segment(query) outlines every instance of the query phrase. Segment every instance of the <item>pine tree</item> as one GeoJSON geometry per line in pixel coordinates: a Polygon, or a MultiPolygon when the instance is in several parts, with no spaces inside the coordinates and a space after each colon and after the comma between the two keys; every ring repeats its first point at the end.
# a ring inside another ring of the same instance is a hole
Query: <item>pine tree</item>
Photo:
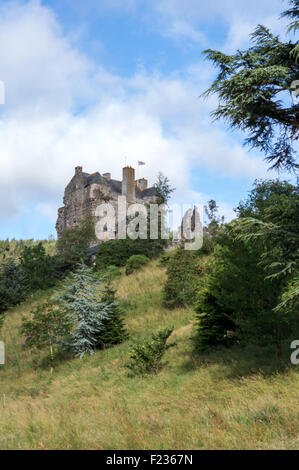
{"type": "Polygon", "coordinates": [[[114,345],[119,344],[128,339],[129,335],[124,325],[123,317],[123,313],[117,300],[115,296],[116,291],[112,288],[110,283],[108,283],[105,288],[102,298],[102,302],[108,306],[108,310],[109,312],[108,317],[103,320],[101,333],[98,338],[98,348],[103,349],[114,345]]]}
{"type": "Polygon", "coordinates": [[[72,329],[70,336],[69,349],[73,352],[75,356],[83,357],[86,353],[93,354],[98,341],[98,337],[103,329],[103,320],[109,317],[110,310],[108,302],[100,299],[100,292],[103,281],[102,279],[96,279],[92,274],[92,269],[83,264],[81,264],[76,272],[70,274],[65,281],[63,293],[56,299],[60,307],[67,315],[72,325],[72,329]]]}
{"type": "Polygon", "coordinates": [[[2,272],[0,280],[0,313],[3,312],[9,308],[18,304],[25,300],[29,293],[30,289],[28,276],[24,270],[21,265],[16,265],[14,261],[10,260],[4,265],[2,272]]]}
{"type": "MultiPolygon", "coordinates": [[[[247,132],[248,137],[244,142],[266,153],[267,161],[272,164],[272,168],[279,169],[295,170],[299,168],[296,162],[296,143],[299,137],[298,117],[299,113],[299,105],[294,98],[293,92],[299,76],[299,46],[298,41],[283,42],[268,29],[259,24],[251,36],[253,46],[244,51],[237,50],[232,56],[211,49],[204,51],[207,57],[219,70],[219,75],[204,95],[217,94],[220,103],[212,115],[216,119],[224,118],[233,128],[237,128],[247,132]],[[289,95],[288,101],[286,91],[289,95]]],[[[283,13],[282,16],[291,18],[292,22],[288,28],[289,32],[295,33],[299,26],[299,0],[289,0],[291,8],[283,13]]]]}
{"type": "Polygon", "coordinates": [[[41,242],[36,245],[31,247],[29,246],[25,246],[22,252],[21,257],[21,265],[26,273],[30,281],[30,285],[32,290],[43,289],[54,286],[55,282],[55,258],[47,254],[45,248],[41,242]]]}
{"type": "Polygon", "coordinates": [[[165,328],[160,330],[156,333],[152,334],[150,339],[139,342],[131,345],[130,358],[126,366],[134,375],[157,374],[162,366],[162,360],[167,350],[177,345],[175,342],[171,343],[166,343],[175,328],[171,328],[165,328]]]}
{"type": "Polygon", "coordinates": [[[299,282],[298,275],[299,258],[298,241],[298,189],[286,181],[266,181],[256,182],[247,200],[240,203],[237,209],[238,219],[225,226],[217,235],[217,246],[213,257],[206,266],[205,289],[199,293],[196,309],[198,316],[198,351],[219,344],[228,346],[236,341],[266,344],[271,342],[276,345],[278,357],[282,354],[281,340],[288,337],[298,323],[299,282]]]}

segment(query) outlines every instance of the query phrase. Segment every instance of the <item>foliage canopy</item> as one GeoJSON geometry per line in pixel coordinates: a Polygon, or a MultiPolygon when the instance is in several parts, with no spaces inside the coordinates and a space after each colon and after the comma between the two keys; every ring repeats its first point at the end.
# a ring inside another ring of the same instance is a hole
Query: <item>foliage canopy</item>
{"type": "MultiPolygon", "coordinates": [[[[203,52],[206,56],[219,70],[218,77],[204,95],[216,94],[219,99],[219,106],[212,114],[215,119],[223,118],[234,128],[238,128],[249,134],[245,142],[251,146],[265,152],[267,161],[276,169],[297,170],[295,143],[299,137],[298,116],[299,110],[299,103],[293,98],[292,89],[299,76],[299,45],[297,41],[282,42],[279,37],[274,35],[265,26],[259,25],[251,36],[253,46],[244,51],[238,50],[234,55],[228,55],[221,52],[209,49],[203,52]]],[[[299,0],[290,0],[291,8],[281,15],[292,18],[292,22],[289,28],[290,31],[296,32],[298,28],[299,10],[299,0]]]]}

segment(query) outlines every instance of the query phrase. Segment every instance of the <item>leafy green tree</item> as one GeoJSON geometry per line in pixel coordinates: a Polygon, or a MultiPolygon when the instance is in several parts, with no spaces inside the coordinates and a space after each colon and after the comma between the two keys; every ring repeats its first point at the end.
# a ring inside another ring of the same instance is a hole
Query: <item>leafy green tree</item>
{"type": "Polygon", "coordinates": [[[129,336],[124,324],[124,314],[117,299],[115,295],[116,291],[112,288],[109,282],[105,287],[102,297],[102,302],[106,305],[108,305],[109,312],[107,317],[103,319],[102,324],[100,335],[98,337],[97,347],[101,349],[107,348],[121,343],[127,340],[129,336]]]}
{"type": "Polygon", "coordinates": [[[291,8],[282,13],[282,17],[288,17],[292,19],[293,20],[290,24],[288,30],[290,33],[291,31],[296,32],[299,28],[299,19],[298,21],[299,15],[299,4],[298,0],[290,0],[289,3],[291,6],[291,8]]]}
{"type": "MultiPolygon", "coordinates": [[[[238,51],[232,55],[209,49],[204,52],[219,70],[219,75],[204,95],[216,94],[219,99],[219,107],[212,113],[215,119],[223,118],[234,128],[238,128],[249,134],[246,143],[266,153],[266,157],[272,168],[292,170],[297,169],[295,143],[299,137],[298,115],[299,105],[293,97],[292,92],[292,86],[299,76],[299,46],[297,41],[282,42],[279,37],[272,34],[266,27],[259,25],[251,36],[254,45],[245,51],[238,51]],[[286,96],[286,91],[289,95],[289,101],[286,96]]],[[[291,8],[281,15],[293,19],[289,29],[296,33],[298,28],[299,10],[299,0],[290,0],[291,8]]]]}
{"type": "Polygon", "coordinates": [[[164,250],[164,244],[159,240],[146,240],[142,239],[132,240],[128,238],[123,240],[110,240],[104,243],[100,244],[96,257],[96,262],[97,270],[101,271],[106,269],[108,265],[113,265],[119,267],[125,266],[129,258],[134,255],[143,255],[151,259],[158,257],[164,250]]]}
{"type": "Polygon", "coordinates": [[[168,260],[166,273],[167,279],[163,289],[163,300],[166,307],[171,308],[181,307],[194,304],[199,286],[202,280],[204,270],[202,262],[197,252],[187,251],[183,249],[178,249],[175,256],[173,256],[168,260]]]}
{"type": "Polygon", "coordinates": [[[96,279],[93,275],[92,269],[83,264],[81,264],[76,272],[70,274],[65,280],[63,292],[55,299],[58,304],[61,311],[66,314],[72,326],[70,334],[69,348],[75,356],[83,357],[86,353],[93,354],[98,343],[98,339],[103,328],[103,320],[109,317],[110,309],[110,304],[106,301],[100,300],[99,296],[102,286],[102,279],[96,279]]]}
{"type": "Polygon", "coordinates": [[[28,297],[30,290],[30,284],[29,279],[26,272],[21,265],[17,265],[13,260],[9,260],[2,268],[2,272],[0,276],[0,313],[4,312],[4,311],[13,306],[17,305],[22,302],[28,297]]]}
{"type": "Polygon", "coordinates": [[[209,220],[208,229],[208,231],[211,236],[215,235],[219,227],[219,226],[224,224],[224,216],[221,217],[218,215],[219,209],[215,200],[210,200],[207,205],[208,206],[204,206],[205,212],[209,220]]]}
{"type": "Polygon", "coordinates": [[[20,261],[22,266],[28,277],[30,284],[32,290],[43,289],[54,286],[56,281],[55,262],[55,258],[47,255],[44,247],[41,242],[39,244],[32,246],[25,246],[21,255],[20,261]]]}
{"type": "Polygon", "coordinates": [[[167,350],[176,345],[176,343],[166,343],[173,331],[173,328],[165,328],[152,335],[151,340],[147,340],[135,344],[131,346],[130,359],[126,366],[134,375],[157,374],[162,366],[162,360],[164,355],[167,350]]]}
{"type": "Polygon", "coordinates": [[[262,246],[248,244],[238,238],[236,224],[232,223],[226,227],[218,238],[219,242],[208,270],[205,289],[199,293],[196,309],[198,316],[198,349],[202,350],[215,344],[229,345],[236,341],[256,342],[264,344],[275,338],[277,325],[273,310],[277,303],[281,289],[280,284],[266,279],[263,267],[259,265],[262,250],[262,246]]]}
{"type": "Polygon", "coordinates": [[[44,302],[40,303],[32,310],[30,318],[24,317],[22,322],[21,333],[24,336],[23,341],[24,346],[29,347],[35,347],[39,349],[49,348],[49,352],[51,361],[53,364],[54,356],[54,347],[63,343],[69,334],[71,325],[66,315],[59,309],[57,304],[52,300],[49,299],[44,302]]]}
{"type": "Polygon", "coordinates": [[[18,262],[21,256],[25,246],[30,247],[38,245],[41,242],[46,251],[46,254],[53,256],[55,255],[56,247],[56,240],[48,238],[48,240],[34,241],[33,239],[23,240],[14,240],[16,239],[8,240],[0,240],[0,265],[5,264],[8,260],[12,259],[16,262],[18,262]]]}
{"type": "Polygon", "coordinates": [[[58,260],[62,270],[72,270],[78,263],[82,262],[89,263],[91,258],[89,248],[92,243],[97,241],[95,233],[95,225],[93,217],[88,217],[82,221],[80,225],[75,227],[65,229],[57,240],[57,246],[58,260]]]}
{"type": "Polygon", "coordinates": [[[298,314],[299,308],[299,275],[297,271],[293,279],[288,282],[282,294],[281,299],[279,304],[275,307],[274,312],[280,314],[294,317],[295,321],[295,328],[298,328],[299,324],[299,318],[298,314]]]}
{"type": "MultiPolygon", "coordinates": [[[[277,180],[259,183],[255,182],[255,187],[247,203],[239,205],[238,211],[241,217],[240,222],[241,232],[239,237],[247,243],[254,244],[264,243],[260,263],[264,270],[266,278],[279,283],[281,289],[278,304],[273,311],[278,323],[280,318],[288,319],[292,324],[297,315],[299,303],[299,207],[298,188],[288,183],[277,180]]],[[[276,342],[280,343],[280,333],[278,329],[276,342]]]]}
{"type": "Polygon", "coordinates": [[[171,196],[171,195],[175,190],[175,188],[171,187],[169,178],[165,176],[161,172],[158,174],[157,181],[154,187],[155,187],[157,195],[157,204],[167,204],[171,196]]]}
{"type": "Polygon", "coordinates": [[[245,240],[258,243],[262,240],[264,244],[264,249],[261,262],[269,278],[279,278],[290,279],[298,269],[299,265],[299,254],[298,249],[299,243],[299,199],[298,188],[291,184],[285,181],[273,180],[267,181],[256,181],[247,201],[239,204],[237,210],[242,231],[240,236],[245,240]]]}
{"type": "Polygon", "coordinates": [[[298,277],[298,200],[297,189],[288,183],[279,181],[256,182],[247,200],[239,204],[237,211],[240,218],[225,227],[218,235],[219,244],[210,267],[205,290],[200,293],[197,306],[198,318],[198,348],[203,349],[211,345],[220,344],[228,345],[237,340],[244,340],[248,342],[275,342],[278,354],[281,355],[281,339],[291,333],[298,316],[297,311],[294,307],[294,296],[298,289],[295,282],[298,277]],[[279,307],[286,306],[283,315],[279,307]]]}
{"type": "Polygon", "coordinates": [[[215,200],[210,200],[208,203],[208,205],[204,207],[205,211],[206,214],[210,222],[215,221],[217,221],[218,208],[219,209],[215,200]]]}

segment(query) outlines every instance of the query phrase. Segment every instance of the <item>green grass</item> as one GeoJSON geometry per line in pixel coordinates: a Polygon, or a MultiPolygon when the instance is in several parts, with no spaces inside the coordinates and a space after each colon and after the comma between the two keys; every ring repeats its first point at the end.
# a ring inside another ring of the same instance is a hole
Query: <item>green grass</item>
{"type": "Polygon", "coordinates": [[[25,302],[7,315],[0,337],[6,344],[7,364],[0,367],[0,449],[237,449],[295,449],[299,447],[299,368],[289,366],[287,344],[285,362],[275,360],[275,350],[271,346],[260,349],[252,348],[219,349],[200,356],[194,356],[192,340],[194,313],[191,309],[166,310],[162,305],[161,289],[165,280],[165,271],[153,261],[141,271],[130,276],[123,275],[115,281],[119,297],[125,305],[127,327],[133,340],[148,336],[161,327],[174,326],[173,338],[178,344],[166,353],[164,367],[158,375],[141,378],[129,378],[125,366],[128,356],[130,341],[110,349],[82,359],[65,359],[57,362],[52,376],[45,352],[24,350],[20,343],[19,328],[23,314],[27,315],[36,299],[25,302]]]}

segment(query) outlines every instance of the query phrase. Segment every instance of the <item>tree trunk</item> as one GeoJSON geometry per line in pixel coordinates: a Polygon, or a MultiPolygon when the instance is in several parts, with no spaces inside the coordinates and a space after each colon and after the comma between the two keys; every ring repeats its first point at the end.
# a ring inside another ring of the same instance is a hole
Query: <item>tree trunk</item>
{"type": "Polygon", "coordinates": [[[52,341],[50,338],[50,349],[51,365],[51,374],[52,374],[54,369],[53,368],[53,363],[54,357],[53,350],[52,341]]]}

